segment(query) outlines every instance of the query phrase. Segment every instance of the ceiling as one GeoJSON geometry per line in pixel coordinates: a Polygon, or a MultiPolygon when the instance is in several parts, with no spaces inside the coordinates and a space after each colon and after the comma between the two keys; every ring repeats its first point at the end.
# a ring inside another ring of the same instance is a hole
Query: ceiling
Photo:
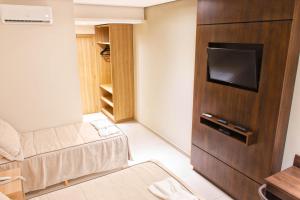
{"type": "Polygon", "coordinates": [[[123,20],[107,19],[75,19],[75,25],[82,26],[98,25],[105,24],[135,24],[139,24],[144,22],[144,20],[123,20]]]}
{"type": "Polygon", "coordinates": [[[175,1],[177,0],[74,0],[74,3],[81,4],[87,4],[98,5],[115,6],[119,6],[136,7],[147,7],[156,5],[169,2],[175,1]]]}

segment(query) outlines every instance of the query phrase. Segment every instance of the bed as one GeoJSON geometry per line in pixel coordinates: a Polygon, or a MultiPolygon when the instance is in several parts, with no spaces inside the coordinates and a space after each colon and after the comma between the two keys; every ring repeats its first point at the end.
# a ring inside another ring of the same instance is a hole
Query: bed
{"type": "MultiPolygon", "coordinates": [[[[85,182],[62,189],[37,197],[30,199],[33,200],[62,200],[66,199],[79,200],[93,200],[97,199],[114,200],[160,200],[148,190],[148,187],[155,182],[171,177],[178,181],[182,185],[186,191],[193,193],[192,190],[177,177],[157,162],[151,161],[131,166],[119,171],[111,173],[102,177],[85,182]]],[[[204,200],[199,196],[197,196],[199,200],[204,200]]]]}
{"type": "Polygon", "coordinates": [[[130,158],[129,148],[127,136],[121,131],[116,132],[102,136],[98,133],[102,127],[104,131],[113,126],[109,120],[105,119],[100,124],[99,131],[91,123],[80,123],[42,130],[24,133],[21,134],[21,142],[25,160],[21,162],[11,162],[5,159],[0,159],[0,169],[8,169],[18,167],[22,168],[22,175],[27,179],[24,183],[24,192],[29,192],[46,188],[46,187],[60,183],[64,181],[77,178],[95,173],[106,172],[126,167],[130,158]]]}

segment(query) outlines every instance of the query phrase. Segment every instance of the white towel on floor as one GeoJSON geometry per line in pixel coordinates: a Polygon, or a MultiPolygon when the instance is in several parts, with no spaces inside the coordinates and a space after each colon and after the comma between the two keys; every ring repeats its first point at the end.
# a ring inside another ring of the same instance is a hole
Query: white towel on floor
{"type": "Polygon", "coordinates": [[[157,182],[148,187],[149,191],[159,198],[165,200],[198,200],[198,198],[183,188],[183,186],[176,181],[176,180],[172,178],[168,178],[162,181],[158,182],[157,182]]]}

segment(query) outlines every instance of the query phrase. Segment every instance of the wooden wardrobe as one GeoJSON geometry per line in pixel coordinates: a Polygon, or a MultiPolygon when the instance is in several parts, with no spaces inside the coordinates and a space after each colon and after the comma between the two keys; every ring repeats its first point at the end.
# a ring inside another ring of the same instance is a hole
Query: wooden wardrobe
{"type": "MultiPolygon", "coordinates": [[[[78,48],[79,60],[79,68],[81,80],[81,93],[84,110],[96,112],[102,111],[106,115],[115,122],[119,122],[133,119],[134,115],[134,78],[133,55],[133,26],[126,24],[111,24],[107,25],[103,25],[95,26],[95,35],[93,35],[93,46],[86,44],[84,49],[78,48]],[[86,62],[89,60],[85,55],[87,50],[92,56],[88,57],[94,57],[94,63],[86,62]],[[91,106],[97,109],[90,109],[91,106]]],[[[83,37],[77,36],[77,43],[78,45],[83,44],[78,39],[83,37]]]]}

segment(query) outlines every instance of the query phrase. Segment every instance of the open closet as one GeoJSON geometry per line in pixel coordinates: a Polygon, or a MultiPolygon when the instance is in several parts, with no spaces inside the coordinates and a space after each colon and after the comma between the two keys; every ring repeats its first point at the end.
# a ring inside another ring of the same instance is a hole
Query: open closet
{"type": "Polygon", "coordinates": [[[132,119],[134,114],[134,83],[133,60],[133,26],[126,24],[109,24],[107,25],[99,25],[95,26],[95,34],[87,35],[77,34],[78,63],[80,78],[82,105],[84,114],[93,113],[101,111],[112,120],[115,122],[119,122],[132,119]]]}

